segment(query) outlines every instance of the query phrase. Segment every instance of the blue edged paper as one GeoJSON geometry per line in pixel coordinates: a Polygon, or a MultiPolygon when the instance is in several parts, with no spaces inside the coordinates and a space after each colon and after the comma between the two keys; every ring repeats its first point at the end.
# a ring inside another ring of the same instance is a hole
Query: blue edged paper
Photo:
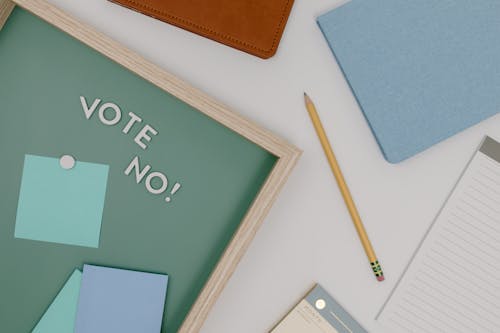
{"type": "Polygon", "coordinates": [[[162,324],[168,280],[168,275],[155,274],[89,265],[84,265],[74,333],[111,333],[115,332],[126,333],[160,333],[162,324]]]}
{"type": "Polygon", "coordinates": [[[305,297],[305,300],[339,333],[368,333],[343,307],[334,300],[322,286],[316,285],[312,291],[305,297]],[[318,308],[317,304],[318,300],[323,301],[324,308],[318,308]]]}
{"type": "Polygon", "coordinates": [[[353,0],[348,3],[318,18],[318,23],[347,79],[356,98],[387,160],[394,163],[404,160],[500,111],[500,0],[423,0],[415,1],[393,0],[353,0]]]}

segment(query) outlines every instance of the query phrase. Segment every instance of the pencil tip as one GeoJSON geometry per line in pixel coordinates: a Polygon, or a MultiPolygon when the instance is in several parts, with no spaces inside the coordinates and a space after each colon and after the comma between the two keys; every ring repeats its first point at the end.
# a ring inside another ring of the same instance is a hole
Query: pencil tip
{"type": "Polygon", "coordinates": [[[308,94],[304,92],[304,99],[306,103],[310,103],[311,101],[310,97],[307,95],[308,94]]]}

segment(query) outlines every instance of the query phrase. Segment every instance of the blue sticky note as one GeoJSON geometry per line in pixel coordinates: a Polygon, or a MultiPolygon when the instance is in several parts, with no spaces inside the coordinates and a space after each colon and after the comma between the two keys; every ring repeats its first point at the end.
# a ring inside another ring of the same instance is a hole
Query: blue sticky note
{"type": "Polygon", "coordinates": [[[109,167],[104,165],[77,161],[73,168],[68,170],[61,167],[59,159],[30,155],[26,155],[25,158],[16,219],[15,237],[34,240],[98,248],[99,244],[100,233],[109,167]]]}
{"type": "Polygon", "coordinates": [[[79,270],[75,270],[38,323],[31,333],[73,333],[77,308],[81,282],[82,274],[79,270]]]}
{"type": "Polygon", "coordinates": [[[168,280],[168,275],[155,274],[104,267],[85,265],[84,267],[74,333],[108,333],[112,332],[129,333],[160,333],[164,309],[168,280]]]}
{"type": "Polygon", "coordinates": [[[353,0],[319,17],[318,22],[388,162],[398,162],[410,157],[500,111],[500,0],[425,0],[415,1],[393,0],[353,0]]]}

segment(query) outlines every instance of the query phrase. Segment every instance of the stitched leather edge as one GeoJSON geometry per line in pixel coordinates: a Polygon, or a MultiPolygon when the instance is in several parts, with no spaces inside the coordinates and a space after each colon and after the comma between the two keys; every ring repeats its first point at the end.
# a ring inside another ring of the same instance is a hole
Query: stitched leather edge
{"type": "Polygon", "coordinates": [[[158,10],[148,5],[143,4],[133,0],[110,0],[119,3],[127,3],[131,6],[136,6],[148,11],[161,15],[175,21],[179,22],[197,29],[199,29],[218,37],[240,45],[246,47],[268,54],[272,53],[276,46],[283,26],[284,21],[287,16],[287,9],[293,0],[287,0],[283,7],[282,14],[281,18],[273,38],[272,46],[268,49],[264,49],[257,46],[238,39],[233,37],[226,34],[223,34],[209,27],[200,25],[186,19],[170,14],[170,13],[158,10]]]}

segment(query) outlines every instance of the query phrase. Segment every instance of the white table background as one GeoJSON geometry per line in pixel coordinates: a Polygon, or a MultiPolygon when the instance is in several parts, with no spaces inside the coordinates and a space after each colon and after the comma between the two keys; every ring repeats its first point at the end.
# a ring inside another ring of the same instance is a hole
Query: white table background
{"type": "Polygon", "coordinates": [[[243,333],[267,332],[317,281],[370,332],[385,332],[374,318],[407,264],[410,257],[458,178],[466,163],[486,133],[500,138],[500,117],[494,117],[404,162],[394,165],[385,161],[355,100],[315,21],[317,16],[340,5],[345,0],[296,0],[280,46],[276,55],[268,60],[262,60],[201,37],[102,0],[48,0],[51,2],[222,102],[237,112],[263,125],[304,150],[303,156],[276,203],[207,320],[202,333],[236,332],[243,333]],[[307,92],[315,102],[386,275],[386,281],[380,284],[374,278],[304,106],[303,91],[307,92]]]}

